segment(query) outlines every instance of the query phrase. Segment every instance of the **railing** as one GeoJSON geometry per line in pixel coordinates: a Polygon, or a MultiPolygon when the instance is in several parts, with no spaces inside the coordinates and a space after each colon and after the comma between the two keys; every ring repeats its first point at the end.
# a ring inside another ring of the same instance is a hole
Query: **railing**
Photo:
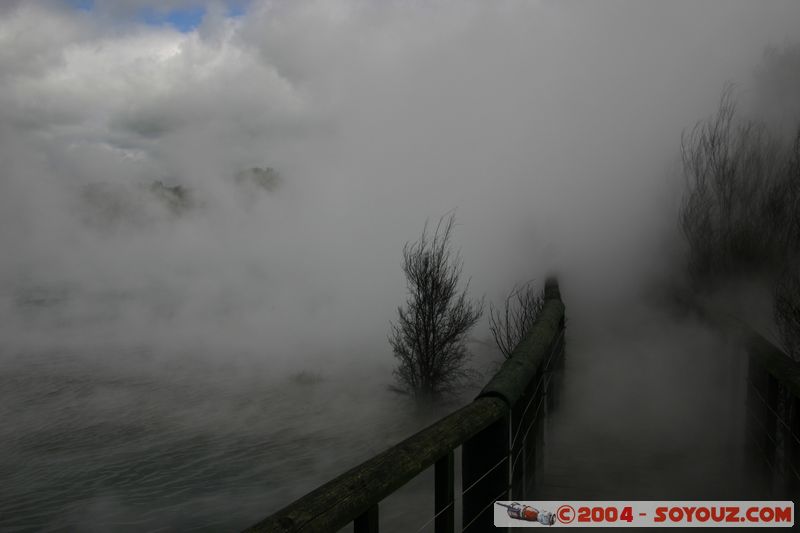
{"type": "Polygon", "coordinates": [[[747,394],[747,441],[750,456],[760,457],[762,479],[775,496],[791,499],[800,496],[800,365],[758,333],[748,329],[746,346],[748,359],[747,394]]]}
{"type": "Polygon", "coordinates": [[[473,402],[314,490],[248,529],[249,532],[330,532],[339,530],[353,521],[355,533],[377,533],[379,529],[379,502],[433,465],[434,469],[434,515],[423,528],[433,522],[436,533],[452,533],[455,529],[455,450],[461,445],[461,487],[462,531],[485,531],[493,526],[493,502],[510,498],[525,499],[530,493],[536,468],[537,436],[547,412],[555,403],[553,374],[563,364],[565,312],[557,282],[551,278],[545,285],[545,301],[542,311],[531,332],[518,346],[473,402]]]}

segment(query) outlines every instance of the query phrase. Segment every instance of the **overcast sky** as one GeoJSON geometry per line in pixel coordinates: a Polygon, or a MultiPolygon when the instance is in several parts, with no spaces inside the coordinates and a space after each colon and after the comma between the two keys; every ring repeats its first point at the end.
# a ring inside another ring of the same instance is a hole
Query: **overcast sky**
{"type": "Polygon", "coordinates": [[[794,0],[602,1],[402,2],[361,0],[275,1],[18,0],[0,3],[0,310],[5,341],[22,343],[91,338],[123,342],[146,338],[182,347],[197,343],[253,354],[274,346],[268,357],[285,360],[325,351],[389,350],[384,336],[404,293],[400,261],[403,242],[416,238],[425,220],[457,209],[456,244],[461,248],[473,292],[495,300],[512,284],[557,269],[575,287],[629,292],[673,267],[675,167],[681,130],[712,112],[726,80],[746,87],[766,45],[799,41],[800,2],[794,0]],[[102,183],[131,189],[155,180],[188,187],[201,206],[176,220],[153,211],[151,220],[103,226],[87,223],[86,185],[102,183]],[[51,315],[21,316],[19,295],[32,287],[66,287],[70,300],[51,315]],[[231,179],[240,169],[273,166],[284,176],[284,186],[271,194],[242,192],[231,179]],[[125,296],[125,304],[108,304],[111,293],[125,296]]]}

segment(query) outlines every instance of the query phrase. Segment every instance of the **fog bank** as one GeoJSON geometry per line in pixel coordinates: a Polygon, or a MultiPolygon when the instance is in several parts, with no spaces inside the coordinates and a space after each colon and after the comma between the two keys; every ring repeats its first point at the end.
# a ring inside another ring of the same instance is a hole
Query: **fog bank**
{"type": "Polygon", "coordinates": [[[204,22],[193,32],[144,25],[125,16],[149,2],[99,3],[85,12],[54,1],[15,2],[3,8],[0,28],[0,242],[0,332],[4,354],[42,348],[145,345],[162,354],[186,353],[264,361],[275,372],[340,361],[393,363],[385,335],[405,292],[400,264],[402,243],[417,238],[426,219],[457,209],[456,243],[461,249],[473,294],[497,301],[513,283],[559,272],[569,306],[589,312],[637,300],[647,285],[681,270],[682,250],[676,234],[675,211],[682,183],[674,171],[681,130],[713,111],[722,86],[728,79],[747,84],[765,46],[793,39],[800,8],[796,1],[746,2],[441,2],[436,4],[341,1],[251,2],[242,16],[229,16],[221,3],[209,2],[204,22]],[[155,180],[190,191],[193,207],[177,214],[146,190],[155,180]],[[251,167],[275,167],[283,181],[274,191],[243,187],[233,177],[251,167]],[[106,190],[93,205],[85,191],[92,186],[106,190]]]}

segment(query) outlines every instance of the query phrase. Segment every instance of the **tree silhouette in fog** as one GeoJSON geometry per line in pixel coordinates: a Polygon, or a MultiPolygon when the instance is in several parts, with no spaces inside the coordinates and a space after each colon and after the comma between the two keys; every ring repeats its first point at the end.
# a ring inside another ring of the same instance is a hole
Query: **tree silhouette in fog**
{"type": "Polygon", "coordinates": [[[794,358],[800,360],[800,92],[800,47],[795,45],[782,49],[768,48],[758,70],[755,97],[755,118],[739,117],[733,89],[730,85],[724,91],[716,114],[697,123],[693,130],[683,135],[681,149],[686,188],[680,212],[680,226],[688,245],[688,270],[697,288],[702,288],[730,280],[753,279],[769,284],[773,290],[773,308],[776,325],[785,349],[794,358]]]}
{"type": "Polygon", "coordinates": [[[439,220],[434,232],[430,236],[427,221],[418,242],[406,244],[403,249],[403,268],[409,293],[405,306],[398,308],[398,321],[391,325],[389,340],[398,363],[394,373],[402,388],[419,399],[427,400],[434,399],[457,388],[469,375],[466,364],[470,356],[466,346],[467,334],[480,318],[483,311],[483,301],[471,301],[467,296],[468,285],[462,290],[458,290],[463,264],[459,253],[452,250],[451,239],[455,221],[454,214],[439,220]]]}
{"type": "Polygon", "coordinates": [[[490,312],[489,321],[490,331],[498,348],[505,358],[509,358],[516,347],[530,332],[544,305],[544,295],[543,290],[537,290],[531,281],[519,285],[515,285],[505,299],[503,310],[490,305],[490,312]]]}
{"type": "Polygon", "coordinates": [[[717,114],[698,123],[692,131],[683,136],[681,149],[687,186],[680,214],[680,226],[689,246],[689,272],[698,284],[752,276],[772,279],[784,269],[793,252],[800,247],[800,228],[797,208],[800,204],[800,184],[798,180],[796,163],[800,128],[793,144],[774,134],[763,123],[751,120],[737,120],[732,87],[724,91],[717,114]]]}

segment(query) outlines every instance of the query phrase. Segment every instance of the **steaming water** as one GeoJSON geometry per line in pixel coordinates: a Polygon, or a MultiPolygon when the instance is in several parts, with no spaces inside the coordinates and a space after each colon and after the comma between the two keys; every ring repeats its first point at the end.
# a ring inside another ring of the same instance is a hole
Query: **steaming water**
{"type": "Polygon", "coordinates": [[[403,438],[440,413],[421,413],[385,389],[385,383],[364,379],[357,385],[305,374],[290,380],[273,380],[264,368],[243,369],[185,358],[168,364],[154,361],[146,350],[120,352],[116,349],[112,362],[108,352],[92,355],[57,352],[28,353],[6,358],[0,381],[0,478],[0,531],[66,530],[99,531],[237,530],[251,524],[320,483],[403,438]]]}
{"type": "MultiPolygon", "coordinates": [[[[3,479],[0,497],[0,528],[4,531],[62,530],[105,531],[235,530],[249,525],[330,478],[396,442],[457,405],[444,406],[440,412],[422,412],[386,390],[385,382],[374,378],[375,369],[349,369],[349,379],[307,373],[289,379],[272,377],[266,364],[221,362],[189,356],[158,359],[151,350],[107,346],[90,352],[44,351],[6,355],[0,380],[0,473],[3,479]]],[[[570,319],[567,364],[561,403],[547,428],[541,498],[718,498],[739,497],[748,486],[742,472],[740,403],[743,391],[737,350],[697,325],[651,315],[628,324],[595,324],[579,316],[570,319]]],[[[427,518],[432,504],[429,471],[381,507],[385,531],[416,530],[427,518]]]]}

